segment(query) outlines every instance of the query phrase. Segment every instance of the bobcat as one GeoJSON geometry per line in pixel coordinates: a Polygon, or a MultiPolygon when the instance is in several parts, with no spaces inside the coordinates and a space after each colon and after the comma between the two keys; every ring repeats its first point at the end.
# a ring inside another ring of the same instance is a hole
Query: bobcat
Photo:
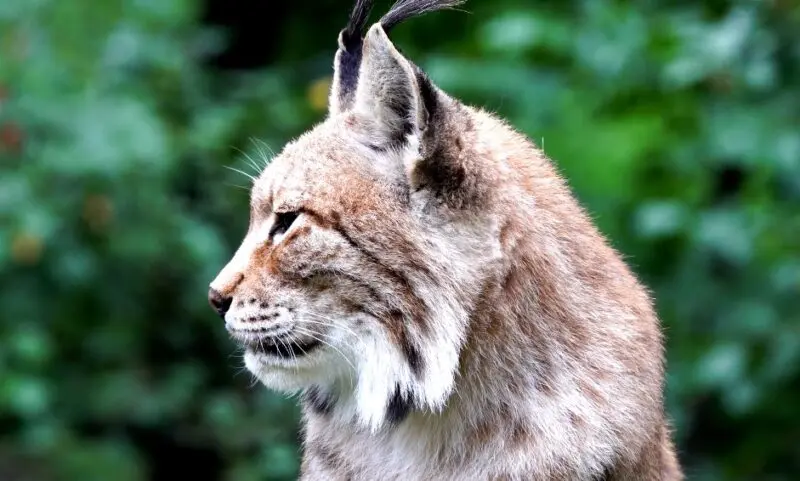
{"type": "Polygon", "coordinates": [[[372,0],[358,0],[346,28],[340,31],[327,119],[283,148],[252,185],[249,228],[238,250],[210,286],[209,298],[233,339],[245,348],[245,366],[268,388],[301,395],[303,410],[302,480],[682,480],[682,476],[663,407],[664,362],[662,333],[648,293],[597,230],[543,152],[494,115],[462,104],[434,85],[424,72],[400,53],[387,36],[393,27],[409,17],[463,3],[457,0],[399,0],[381,20],[366,29],[372,0]]]}

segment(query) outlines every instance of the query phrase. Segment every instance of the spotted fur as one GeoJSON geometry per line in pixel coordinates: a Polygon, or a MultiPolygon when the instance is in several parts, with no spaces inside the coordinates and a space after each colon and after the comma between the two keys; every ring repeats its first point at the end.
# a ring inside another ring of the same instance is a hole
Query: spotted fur
{"type": "MultiPolygon", "coordinates": [[[[497,117],[459,102],[434,85],[420,68],[398,53],[385,29],[414,14],[455,5],[453,1],[401,0],[390,13],[360,36],[349,35],[334,64],[334,78],[341,78],[341,52],[358,46],[358,75],[333,83],[329,117],[284,148],[253,183],[249,229],[236,253],[211,285],[210,296],[233,338],[246,347],[245,366],[268,388],[302,395],[304,444],[301,480],[608,480],[677,481],[682,479],[663,406],[663,339],[650,296],[596,228],[542,150],[497,117]]],[[[361,13],[368,2],[359,1],[356,10],[361,13]]]]}

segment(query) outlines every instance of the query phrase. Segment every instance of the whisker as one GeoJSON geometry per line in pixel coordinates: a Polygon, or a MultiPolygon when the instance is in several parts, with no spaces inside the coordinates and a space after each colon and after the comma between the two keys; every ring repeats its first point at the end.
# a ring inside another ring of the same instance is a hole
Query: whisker
{"type": "MultiPolygon", "coordinates": [[[[309,354],[301,347],[303,346],[299,343],[297,343],[297,347],[303,352],[304,356],[306,356],[309,354]]],[[[305,334],[308,335],[313,338],[315,336],[311,336],[310,334],[306,332],[305,334]]]]}
{"type": "Polygon", "coordinates": [[[299,371],[299,368],[297,366],[297,359],[295,354],[293,350],[287,343],[283,338],[279,337],[275,338],[284,346],[289,353],[292,360],[292,364],[294,367],[295,371],[299,371]]]}
{"type": "MultiPolygon", "coordinates": [[[[354,373],[356,370],[355,366],[343,352],[328,342],[309,330],[304,328],[300,326],[295,326],[295,330],[314,339],[319,342],[335,350],[348,364],[352,369],[354,373]]],[[[351,381],[352,379],[352,372],[351,374],[351,381]]]]}
{"type": "Polygon", "coordinates": [[[254,144],[260,155],[264,158],[265,162],[265,167],[269,161],[269,157],[274,157],[275,153],[273,149],[264,141],[260,139],[254,137],[249,140],[254,144]],[[269,155],[264,155],[264,150],[265,148],[269,155]]]}
{"type": "Polygon", "coordinates": [[[251,138],[250,141],[253,145],[257,153],[259,160],[258,164],[260,164],[262,169],[266,168],[269,163],[274,156],[274,153],[269,154],[265,152],[264,147],[267,147],[267,150],[272,151],[264,142],[259,140],[255,138],[251,138]]]}
{"type": "Polygon", "coordinates": [[[254,373],[250,372],[244,364],[245,349],[243,348],[232,353],[229,355],[229,359],[235,356],[238,358],[241,358],[242,364],[237,367],[231,366],[234,370],[234,377],[238,376],[244,373],[249,375],[249,382],[247,388],[252,389],[261,382],[259,380],[254,373]]]}
{"type": "Polygon", "coordinates": [[[258,386],[260,382],[258,378],[255,374],[251,374],[251,381],[249,386],[248,387],[249,389],[253,389],[257,386],[258,386]]]}
{"type": "Polygon", "coordinates": [[[353,364],[342,351],[337,348],[330,343],[319,337],[314,333],[303,328],[298,326],[296,328],[299,332],[312,338],[329,347],[337,352],[345,361],[351,368],[351,370],[348,374],[349,380],[352,385],[354,382],[353,376],[356,371],[356,369],[353,364]]]}
{"type": "MultiPolygon", "coordinates": [[[[330,322],[332,325],[339,326],[343,328],[348,329],[342,322],[344,322],[340,319],[333,318],[317,313],[301,309],[300,312],[307,315],[330,322]]],[[[351,329],[351,332],[355,333],[351,329]]]]}
{"type": "Polygon", "coordinates": [[[245,157],[249,166],[250,165],[253,169],[256,175],[260,174],[260,169],[256,163],[254,159],[253,159],[249,156],[245,157]]]}
{"type": "Polygon", "coordinates": [[[241,174],[248,178],[253,182],[257,180],[254,176],[234,167],[226,166],[222,166],[230,170],[241,174]]]}
{"type": "Polygon", "coordinates": [[[256,175],[260,174],[262,168],[260,168],[255,160],[248,154],[243,150],[234,146],[233,149],[239,152],[253,169],[256,175]]]}
{"type": "Polygon", "coordinates": [[[240,185],[226,182],[225,185],[229,186],[230,187],[238,188],[249,192],[250,188],[245,186],[240,185]]]}
{"type": "Polygon", "coordinates": [[[329,318],[309,312],[299,311],[299,312],[303,317],[307,316],[320,318],[322,320],[318,320],[303,318],[303,322],[308,322],[306,323],[321,325],[327,327],[333,327],[338,328],[359,339],[359,335],[353,330],[347,326],[341,323],[329,318]],[[327,321],[328,322],[322,322],[320,321],[327,321]]]}

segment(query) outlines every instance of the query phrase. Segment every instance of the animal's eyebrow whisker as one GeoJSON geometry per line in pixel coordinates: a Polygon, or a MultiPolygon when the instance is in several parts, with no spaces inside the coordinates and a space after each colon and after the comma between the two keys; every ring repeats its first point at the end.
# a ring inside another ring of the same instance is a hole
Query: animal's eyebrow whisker
{"type": "Polygon", "coordinates": [[[263,169],[263,167],[259,167],[258,163],[253,159],[251,155],[246,152],[242,149],[234,146],[233,149],[240,153],[243,158],[246,162],[253,170],[255,176],[259,175],[263,169]]]}
{"type": "Polygon", "coordinates": [[[248,178],[253,183],[257,180],[256,177],[241,170],[237,168],[229,166],[222,166],[232,171],[240,174],[248,178]]]}
{"type": "Polygon", "coordinates": [[[250,140],[254,145],[257,151],[263,162],[263,165],[259,168],[263,169],[268,165],[272,158],[274,158],[276,154],[274,150],[262,139],[252,137],[250,140]]]}

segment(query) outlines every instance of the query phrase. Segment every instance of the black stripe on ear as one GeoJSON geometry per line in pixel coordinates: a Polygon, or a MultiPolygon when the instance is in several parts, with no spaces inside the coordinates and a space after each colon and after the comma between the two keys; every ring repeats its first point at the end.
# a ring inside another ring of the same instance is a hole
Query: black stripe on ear
{"type": "MultiPolygon", "coordinates": [[[[422,123],[418,125],[431,133],[433,128],[432,121],[438,107],[438,98],[436,88],[425,72],[415,64],[409,61],[414,72],[414,76],[413,80],[416,84],[416,89],[419,93],[421,99],[424,118],[420,119],[422,123]]],[[[406,137],[413,132],[417,122],[412,121],[411,117],[415,100],[409,91],[409,96],[402,96],[398,93],[397,101],[390,103],[388,106],[397,117],[403,119],[401,127],[396,131],[394,136],[387,145],[375,150],[384,150],[387,148],[396,148],[403,145],[406,141],[406,137]]]]}
{"type": "Polygon", "coordinates": [[[445,9],[451,9],[463,4],[467,1],[465,0],[398,0],[392,7],[388,13],[381,18],[380,22],[384,29],[387,33],[394,27],[400,23],[412,17],[422,15],[427,13],[445,9]]]}
{"type": "Polygon", "coordinates": [[[424,109],[426,118],[424,119],[426,128],[431,128],[431,121],[434,117],[438,109],[439,100],[436,88],[430,79],[424,71],[416,65],[412,64],[415,74],[415,78],[418,85],[419,92],[424,109]]]}
{"type": "Polygon", "coordinates": [[[359,70],[362,58],[361,48],[360,47],[350,52],[344,50],[340,50],[337,74],[339,78],[339,90],[338,94],[340,102],[343,108],[347,108],[352,104],[358,81],[359,70]]]}
{"type": "Polygon", "coordinates": [[[340,33],[339,44],[338,64],[336,70],[339,86],[338,97],[343,108],[348,108],[352,101],[357,86],[359,70],[362,58],[362,45],[368,19],[374,0],[357,0],[350,15],[347,25],[340,33]]]}

